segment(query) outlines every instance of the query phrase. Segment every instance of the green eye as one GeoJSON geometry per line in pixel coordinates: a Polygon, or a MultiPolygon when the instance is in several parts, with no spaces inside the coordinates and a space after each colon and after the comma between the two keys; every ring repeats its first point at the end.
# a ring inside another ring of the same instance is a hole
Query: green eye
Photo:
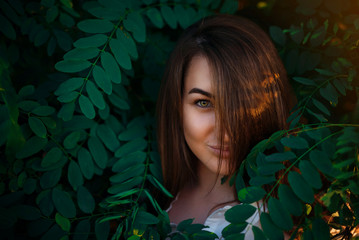
{"type": "Polygon", "coordinates": [[[201,107],[202,108],[207,108],[212,106],[210,101],[206,100],[200,100],[196,102],[197,106],[201,107]]]}

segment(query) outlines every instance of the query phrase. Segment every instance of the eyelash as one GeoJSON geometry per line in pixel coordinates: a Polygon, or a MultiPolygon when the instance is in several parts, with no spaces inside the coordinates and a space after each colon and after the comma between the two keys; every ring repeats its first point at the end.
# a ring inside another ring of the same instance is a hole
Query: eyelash
{"type": "Polygon", "coordinates": [[[213,107],[211,101],[203,99],[201,99],[196,101],[195,102],[195,103],[198,107],[203,108],[209,108],[213,107]],[[200,104],[203,103],[204,102],[208,105],[204,106],[200,104]]]}

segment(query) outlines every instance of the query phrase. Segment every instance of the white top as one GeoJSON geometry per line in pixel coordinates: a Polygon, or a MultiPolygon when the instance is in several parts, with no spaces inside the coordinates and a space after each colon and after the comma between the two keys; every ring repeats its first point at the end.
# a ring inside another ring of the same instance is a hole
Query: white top
{"type": "MultiPolygon", "coordinates": [[[[216,210],[209,215],[204,223],[205,226],[208,226],[204,230],[215,233],[219,238],[221,240],[225,239],[221,235],[222,230],[230,224],[229,222],[225,220],[225,215],[224,217],[225,212],[233,206],[229,205],[227,205],[223,207],[216,210]]],[[[250,204],[258,209],[256,211],[250,218],[249,217],[246,221],[248,224],[245,230],[241,232],[245,234],[245,240],[252,240],[254,239],[254,235],[252,230],[252,226],[256,226],[260,228],[261,228],[258,207],[259,205],[261,209],[263,212],[263,208],[262,201],[255,203],[250,204]]],[[[176,231],[177,224],[173,223],[169,224],[171,225],[172,231],[176,231]]],[[[170,205],[170,207],[165,211],[168,212],[172,207],[172,203],[177,200],[178,196],[177,194],[176,200],[175,198],[170,205]]]]}

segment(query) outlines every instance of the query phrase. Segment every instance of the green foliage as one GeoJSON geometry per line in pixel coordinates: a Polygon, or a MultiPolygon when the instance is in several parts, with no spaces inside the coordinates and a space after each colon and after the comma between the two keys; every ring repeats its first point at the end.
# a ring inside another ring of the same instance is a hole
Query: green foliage
{"type": "Polygon", "coordinates": [[[286,68],[298,101],[288,120],[289,129],[275,133],[255,146],[247,157],[237,175],[229,179],[236,187],[239,200],[244,203],[228,210],[225,215],[230,224],[221,232],[226,239],[244,239],[243,230],[251,224],[252,218],[259,214],[262,229],[252,226],[255,239],[282,239],[284,230],[293,237],[300,235],[305,239],[328,239],[334,228],[338,237],[349,237],[359,222],[358,148],[359,144],[358,70],[359,18],[355,11],[359,6],[357,1],[315,1],[299,0],[290,3],[283,1],[252,1],[245,7],[234,0],[132,1],[100,0],[96,1],[44,0],[35,2],[11,0],[0,2],[0,31],[3,37],[0,41],[0,144],[2,155],[0,166],[0,227],[3,238],[50,239],[179,239],[216,239],[216,235],[207,231],[204,225],[192,223],[193,219],[185,220],[178,225],[176,232],[171,232],[168,216],[154,195],[154,188],[169,198],[173,197],[163,186],[159,159],[155,141],[154,112],[158,89],[164,65],[178,35],[182,30],[201,18],[218,12],[234,14],[238,10],[253,13],[249,17],[254,19],[267,18],[268,25],[264,26],[276,45],[286,68]],[[242,176],[243,171],[248,171],[251,186],[245,186],[242,176]],[[257,201],[267,210],[258,213],[252,203],[257,201]]]}

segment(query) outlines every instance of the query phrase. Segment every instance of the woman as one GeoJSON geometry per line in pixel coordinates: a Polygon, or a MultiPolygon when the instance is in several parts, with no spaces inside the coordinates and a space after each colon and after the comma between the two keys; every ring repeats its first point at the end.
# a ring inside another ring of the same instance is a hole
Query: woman
{"type": "MultiPolygon", "coordinates": [[[[170,205],[168,212],[171,223],[176,224],[186,219],[194,218],[194,223],[200,223],[209,226],[208,230],[214,232],[220,237],[222,229],[229,223],[224,220],[224,212],[232,206],[238,204],[234,186],[230,186],[228,181],[221,184],[222,177],[233,175],[253,146],[261,140],[268,137],[275,131],[286,128],[286,121],[289,110],[288,82],[284,68],[274,46],[263,30],[250,21],[240,17],[221,15],[206,18],[189,27],[182,35],[170,57],[165,71],[158,102],[158,140],[165,185],[176,198],[170,205]]],[[[247,234],[246,240],[252,237],[247,234]]],[[[253,222],[259,224],[257,219],[253,222]]]]}

